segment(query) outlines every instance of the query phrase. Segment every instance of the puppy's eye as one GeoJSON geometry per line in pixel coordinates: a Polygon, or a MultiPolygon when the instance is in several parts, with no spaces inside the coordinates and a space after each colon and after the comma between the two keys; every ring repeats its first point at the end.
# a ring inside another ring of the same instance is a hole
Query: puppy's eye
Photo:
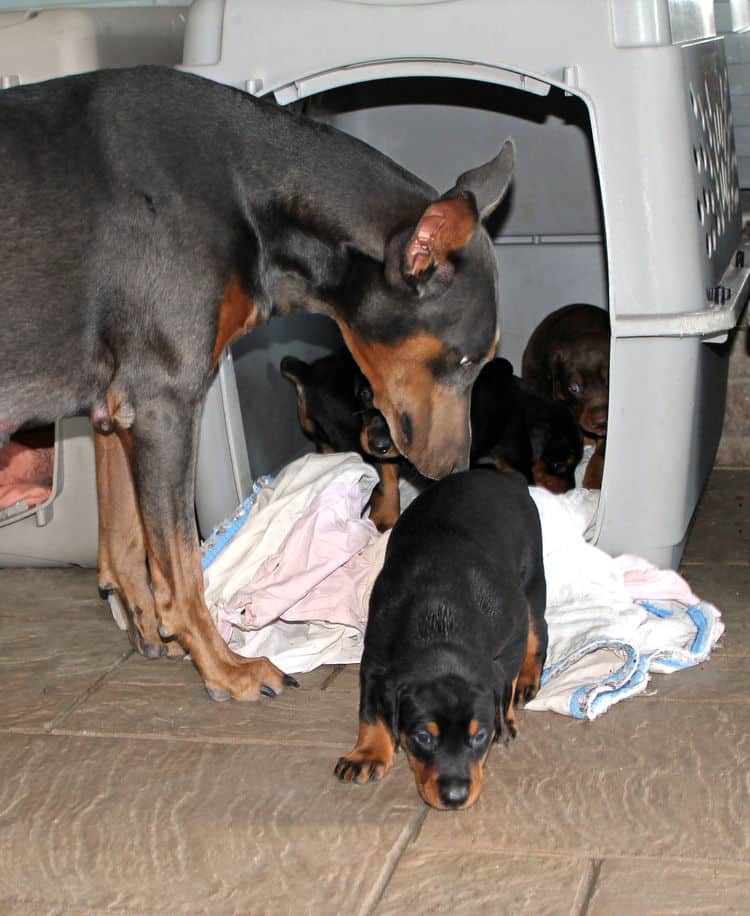
{"type": "Polygon", "coordinates": [[[469,357],[465,355],[460,359],[459,366],[463,368],[466,368],[474,365],[474,361],[469,357]]]}
{"type": "Polygon", "coordinates": [[[481,728],[471,737],[470,742],[472,747],[478,747],[484,744],[488,737],[488,729],[481,728]]]}
{"type": "Polygon", "coordinates": [[[572,382],[568,386],[568,390],[575,395],[579,395],[582,393],[583,387],[580,383],[572,382]]]}
{"type": "Polygon", "coordinates": [[[413,742],[418,746],[424,749],[430,749],[433,747],[435,740],[434,736],[424,729],[421,729],[413,733],[411,737],[413,742]]]}

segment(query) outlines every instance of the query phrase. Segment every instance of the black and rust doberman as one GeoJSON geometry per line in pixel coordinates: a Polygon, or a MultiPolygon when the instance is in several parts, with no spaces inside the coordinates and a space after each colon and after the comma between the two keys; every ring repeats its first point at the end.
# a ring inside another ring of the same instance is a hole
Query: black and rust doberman
{"type": "Polygon", "coordinates": [[[530,700],[537,692],[547,647],[547,630],[544,616],[546,596],[539,517],[521,475],[481,469],[459,473],[431,485],[406,509],[391,533],[384,564],[372,590],[360,675],[359,734],[352,752],[338,760],[335,771],[340,779],[360,783],[378,780],[392,767],[395,747],[403,746],[413,769],[420,796],[436,808],[467,808],[475,802],[482,788],[484,764],[494,738],[515,736],[514,702],[530,700]]]}
{"type": "Polygon", "coordinates": [[[611,334],[609,316],[605,310],[586,303],[575,303],[563,307],[551,313],[536,328],[529,339],[522,358],[522,377],[539,393],[568,404],[574,412],[587,444],[595,446],[595,452],[587,466],[583,482],[584,487],[601,488],[608,421],[610,343],[611,334]]]}
{"type": "Polygon", "coordinates": [[[289,679],[266,659],[239,659],[222,641],[205,606],[193,500],[198,425],[208,385],[224,347],[254,326],[297,308],[334,317],[350,350],[367,377],[397,445],[426,475],[438,478],[469,461],[469,391],[482,365],[494,352],[498,334],[498,273],[492,243],[481,222],[499,204],[511,180],[514,150],[508,141],[494,160],[459,177],[455,186],[443,196],[387,158],[352,137],[229,87],[167,68],[146,67],[89,73],[0,92],[0,196],[4,213],[0,241],[0,445],[20,427],[42,425],[62,416],[89,413],[96,431],[100,584],[115,593],[127,612],[132,643],[145,655],[177,654],[177,644],[189,651],[213,699],[250,699],[280,691],[289,679]]]}

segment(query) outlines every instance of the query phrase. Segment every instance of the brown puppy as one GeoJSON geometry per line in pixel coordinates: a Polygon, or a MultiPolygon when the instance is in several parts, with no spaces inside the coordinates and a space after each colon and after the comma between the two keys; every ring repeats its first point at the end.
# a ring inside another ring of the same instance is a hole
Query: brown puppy
{"type": "Polygon", "coordinates": [[[586,439],[597,440],[606,436],[608,403],[610,334],[608,312],[595,306],[584,304],[571,304],[548,315],[532,333],[522,358],[522,376],[533,388],[551,398],[567,402],[573,409],[586,439]]]}
{"type": "Polygon", "coordinates": [[[607,311],[589,304],[570,304],[548,315],[532,333],[522,357],[522,377],[539,393],[567,403],[573,410],[584,437],[585,444],[596,446],[596,460],[586,474],[585,486],[600,489],[607,427],[609,384],[610,325],[607,311]]]}

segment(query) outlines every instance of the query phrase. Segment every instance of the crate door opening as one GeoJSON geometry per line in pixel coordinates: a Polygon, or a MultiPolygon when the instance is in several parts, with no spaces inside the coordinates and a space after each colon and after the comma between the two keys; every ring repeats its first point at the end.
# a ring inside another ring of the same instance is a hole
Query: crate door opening
{"type": "MultiPolygon", "coordinates": [[[[481,82],[440,78],[399,78],[349,85],[296,102],[294,107],[309,117],[332,124],[374,146],[442,192],[453,186],[459,174],[494,157],[507,136],[514,139],[518,153],[512,191],[489,223],[500,271],[500,355],[506,357],[520,376],[522,354],[531,333],[546,315],[571,302],[587,302],[607,310],[607,265],[598,181],[587,106],[578,98],[553,88],[544,96],[481,82]]],[[[342,341],[334,323],[318,316],[297,314],[256,330],[233,346],[232,351],[251,477],[275,471],[312,447],[299,428],[293,387],[279,374],[280,361],[287,353],[309,361],[340,347],[342,341]]],[[[202,532],[223,516],[198,506],[202,532]]]]}

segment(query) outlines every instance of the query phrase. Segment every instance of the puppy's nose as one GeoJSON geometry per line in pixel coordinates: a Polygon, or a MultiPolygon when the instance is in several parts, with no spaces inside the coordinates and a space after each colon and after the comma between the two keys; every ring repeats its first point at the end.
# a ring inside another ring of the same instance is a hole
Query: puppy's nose
{"type": "Polygon", "coordinates": [[[441,801],[448,807],[459,807],[465,804],[469,797],[470,786],[468,780],[450,779],[452,780],[440,780],[438,784],[441,801]]]}
{"type": "Polygon", "coordinates": [[[378,411],[367,411],[363,418],[363,425],[366,437],[366,450],[373,454],[378,454],[383,455],[390,451],[393,446],[393,442],[385,419],[378,411]]]}

